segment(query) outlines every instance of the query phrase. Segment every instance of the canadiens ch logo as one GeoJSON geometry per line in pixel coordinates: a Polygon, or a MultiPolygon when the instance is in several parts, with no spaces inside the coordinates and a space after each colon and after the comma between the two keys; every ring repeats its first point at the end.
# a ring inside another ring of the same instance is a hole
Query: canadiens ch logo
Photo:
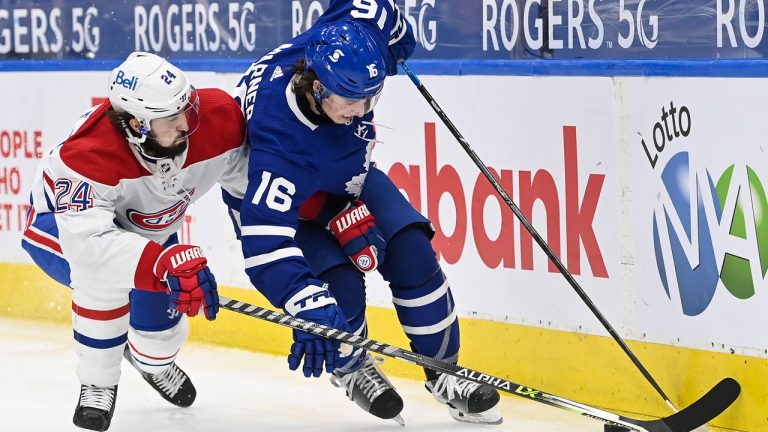
{"type": "Polygon", "coordinates": [[[188,195],[183,200],[178,202],[170,207],[155,213],[146,213],[133,209],[128,209],[126,215],[129,221],[136,226],[144,230],[153,231],[161,231],[167,229],[179,220],[183,218],[187,207],[189,206],[191,197],[195,193],[193,188],[188,195]]]}

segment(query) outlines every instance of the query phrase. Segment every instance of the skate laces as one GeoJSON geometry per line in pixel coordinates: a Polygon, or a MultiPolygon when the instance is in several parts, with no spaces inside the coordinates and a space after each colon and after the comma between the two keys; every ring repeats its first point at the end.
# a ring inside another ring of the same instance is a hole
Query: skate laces
{"type": "Polygon", "coordinates": [[[431,390],[433,394],[444,398],[450,401],[455,399],[454,394],[458,396],[461,399],[467,399],[474,390],[480,386],[480,384],[470,381],[462,379],[446,374],[441,374],[434,385],[431,390]]]}
{"type": "Polygon", "coordinates": [[[151,376],[153,380],[162,391],[171,397],[174,397],[179,390],[182,384],[186,381],[187,377],[185,373],[172,362],[171,365],[164,371],[158,374],[151,376]]]}
{"type": "Polygon", "coordinates": [[[368,355],[362,366],[357,370],[344,375],[340,377],[333,375],[331,379],[332,384],[337,387],[344,387],[351,401],[353,398],[353,388],[357,386],[368,400],[373,400],[379,395],[391,387],[391,383],[383,374],[378,365],[383,363],[384,359],[380,357],[375,357],[368,355]]]}
{"type": "Polygon", "coordinates": [[[80,405],[84,407],[91,407],[106,411],[110,411],[115,397],[115,387],[102,388],[93,386],[87,386],[83,385],[81,390],[80,405]]]}

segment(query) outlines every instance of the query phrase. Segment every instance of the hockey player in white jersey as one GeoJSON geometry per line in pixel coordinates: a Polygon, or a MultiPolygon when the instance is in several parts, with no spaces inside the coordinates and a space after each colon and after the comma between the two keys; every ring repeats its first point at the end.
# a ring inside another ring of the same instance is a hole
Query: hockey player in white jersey
{"type": "Polygon", "coordinates": [[[160,395],[177,406],[186,407],[193,403],[197,392],[189,378],[174,361],[189,332],[186,317],[201,314],[211,321],[217,317],[218,305],[217,284],[200,247],[178,243],[177,234],[188,206],[218,182],[230,196],[243,197],[247,180],[247,150],[244,144],[245,124],[237,104],[225,92],[215,89],[195,89],[181,70],[155,54],[134,52],[110,74],[109,101],[93,108],[79,120],[70,137],[44,155],[31,195],[31,209],[21,245],[48,275],[73,289],[72,308],[74,335],[79,362],[76,371],[82,387],[72,422],[83,429],[103,431],[109,428],[116,400],[121,360],[125,357],[160,395]]]}
{"type": "MultiPolygon", "coordinates": [[[[365,336],[366,332],[364,272],[377,270],[389,284],[400,323],[416,352],[448,362],[457,362],[460,348],[459,325],[449,284],[438,263],[430,243],[432,232],[429,221],[411,206],[388,177],[372,165],[371,155],[376,137],[372,111],[382,91],[386,76],[397,73],[397,62],[410,56],[416,42],[408,23],[392,0],[349,1],[333,0],[312,28],[274,49],[252,65],[239,82],[236,97],[248,121],[248,139],[250,147],[249,186],[240,210],[241,238],[247,273],[253,284],[275,305],[291,315],[365,336]],[[325,215],[328,205],[317,205],[315,211],[302,211],[301,206],[309,206],[318,192],[347,201],[351,206],[338,215],[325,215]],[[326,223],[336,239],[325,229],[326,223]],[[316,222],[301,221],[301,216],[316,222]]],[[[338,356],[338,345],[311,334],[296,331],[288,360],[290,369],[302,368],[305,376],[320,376],[324,370],[333,373],[332,382],[343,389],[358,406],[378,417],[402,422],[403,401],[369,353],[358,350],[338,356]]],[[[496,389],[428,370],[425,385],[435,399],[447,405],[451,416],[461,422],[500,423],[502,419],[495,407],[500,398],[496,389]]]]}

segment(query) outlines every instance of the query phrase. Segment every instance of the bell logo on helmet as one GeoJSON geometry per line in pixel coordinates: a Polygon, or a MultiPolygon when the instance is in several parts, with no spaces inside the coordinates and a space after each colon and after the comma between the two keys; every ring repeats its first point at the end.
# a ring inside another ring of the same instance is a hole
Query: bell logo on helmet
{"type": "Polygon", "coordinates": [[[339,49],[337,49],[329,56],[330,60],[335,63],[338,62],[339,59],[344,56],[344,53],[339,49]]]}
{"type": "Polygon", "coordinates": [[[130,90],[135,90],[138,83],[138,76],[134,76],[130,78],[125,78],[125,72],[121,70],[117,73],[115,80],[115,84],[116,84],[130,90]]]}
{"type": "Polygon", "coordinates": [[[376,64],[374,63],[367,65],[368,73],[369,71],[369,76],[371,79],[377,77],[379,73],[376,67],[376,64]]]}

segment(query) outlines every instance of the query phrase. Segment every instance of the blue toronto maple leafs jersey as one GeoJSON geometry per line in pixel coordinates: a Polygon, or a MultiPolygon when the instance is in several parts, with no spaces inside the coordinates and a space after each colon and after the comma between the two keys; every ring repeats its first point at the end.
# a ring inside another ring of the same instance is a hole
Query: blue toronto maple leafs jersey
{"type": "Polygon", "coordinates": [[[253,285],[277,307],[282,307],[289,294],[305,286],[313,275],[305,258],[294,240],[299,218],[298,207],[317,191],[354,198],[359,196],[368,171],[375,138],[372,113],[353,119],[349,124],[315,123],[302,112],[291,86],[297,61],[303,58],[307,41],[329,23],[352,19],[362,25],[375,40],[385,60],[388,74],[396,74],[396,61],[410,56],[415,42],[406,22],[392,0],[334,0],[312,28],[268,53],[251,66],[241,78],[233,95],[240,105],[247,120],[247,138],[250,148],[248,188],[239,211],[240,231],[246,271],[253,285]]]}

